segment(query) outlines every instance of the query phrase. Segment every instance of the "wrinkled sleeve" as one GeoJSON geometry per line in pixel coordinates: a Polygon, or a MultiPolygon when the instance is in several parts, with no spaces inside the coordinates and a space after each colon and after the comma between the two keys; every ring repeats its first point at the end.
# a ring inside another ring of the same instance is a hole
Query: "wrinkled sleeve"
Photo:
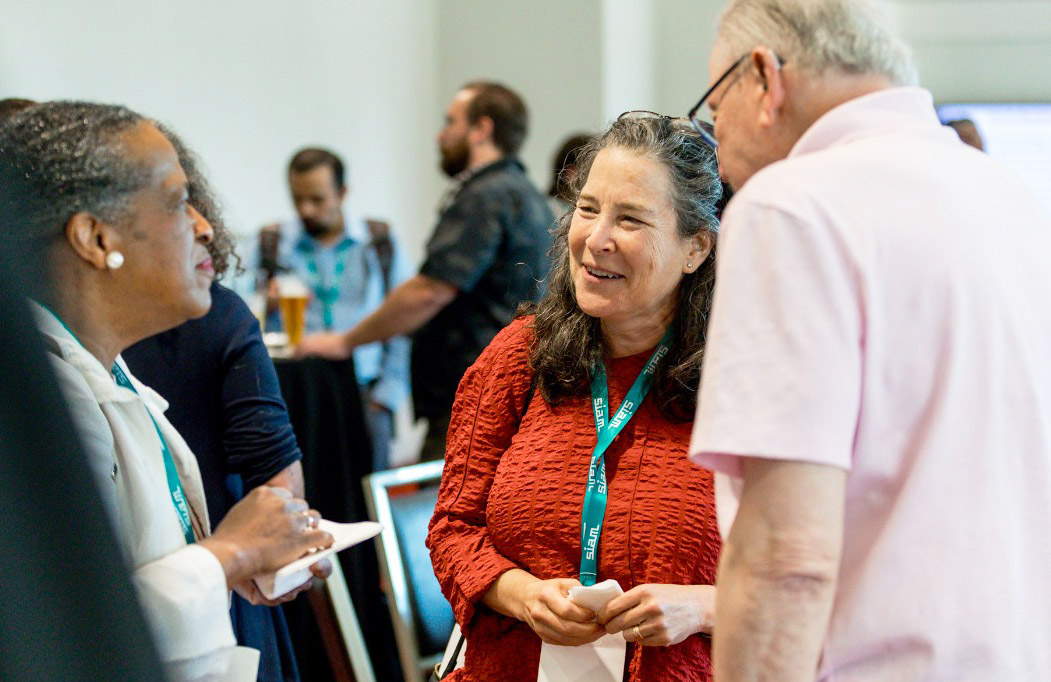
{"type": "Polygon", "coordinates": [[[222,326],[228,330],[229,341],[223,357],[224,368],[222,390],[224,429],[224,446],[230,470],[242,474],[246,490],[266,482],[302,457],[281,394],[276,372],[263,342],[258,323],[244,302],[235,294],[223,289],[221,303],[227,312],[222,326]]]}
{"type": "Polygon", "coordinates": [[[420,274],[444,281],[462,291],[470,292],[493,263],[496,258],[504,233],[501,217],[506,210],[505,197],[467,190],[463,192],[443,214],[427,246],[426,258],[420,269],[420,274]]]}
{"type": "Polygon", "coordinates": [[[222,566],[213,554],[199,545],[189,545],[134,569],[132,576],[141,603],[153,630],[160,654],[172,679],[178,681],[221,679],[229,664],[229,656],[236,645],[228,613],[228,595],[225,575],[222,566]]]}
{"type": "Polygon", "coordinates": [[[459,623],[464,626],[472,619],[478,602],[501,574],[518,566],[498,551],[489,537],[486,522],[487,500],[501,456],[509,446],[524,412],[530,386],[528,362],[528,333],[523,320],[517,320],[498,334],[461,380],[453,408],[441,486],[427,541],[436,575],[459,623]]]}

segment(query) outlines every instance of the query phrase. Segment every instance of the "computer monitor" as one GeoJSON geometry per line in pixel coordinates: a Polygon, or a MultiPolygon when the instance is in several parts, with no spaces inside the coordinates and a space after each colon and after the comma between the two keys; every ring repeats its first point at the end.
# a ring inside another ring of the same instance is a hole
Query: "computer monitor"
{"type": "Polygon", "coordinates": [[[938,116],[944,124],[952,120],[969,119],[974,122],[984,141],[986,152],[1017,172],[1031,189],[1045,208],[1051,213],[1051,103],[947,103],[937,106],[938,116]]]}

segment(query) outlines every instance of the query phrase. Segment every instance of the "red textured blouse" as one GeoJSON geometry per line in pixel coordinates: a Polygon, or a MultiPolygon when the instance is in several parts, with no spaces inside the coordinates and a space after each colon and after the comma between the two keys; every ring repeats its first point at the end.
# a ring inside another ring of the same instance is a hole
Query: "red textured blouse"
{"type": "MultiPolygon", "coordinates": [[[[487,590],[503,572],[518,567],[543,580],[579,575],[581,515],[589,461],[597,437],[590,402],[583,396],[552,409],[537,390],[530,400],[528,356],[531,317],[512,321],[493,341],[461,380],[453,410],[441,487],[428,538],[435,573],[468,640],[465,667],[447,680],[464,681],[536,682],[542,640],[525,623],[496,613],[480,602],[487,590]]],[[[692,424],[669,422],[648,398],[606,452],[608,501],[599,549],[599,581],[614,577],[625,590],[648,583],[714,584],[719,546],[711,472],[692,465],[686,457],[692,424]]],[[[670,682],[710,680],[710,640],[694,634],[675,646],[661,647],[628,645],[625,680],[670,682]]],[[[607,370],[611,411],[616,409],[649,358],[648,352],[613,360],[607,370]]]]}

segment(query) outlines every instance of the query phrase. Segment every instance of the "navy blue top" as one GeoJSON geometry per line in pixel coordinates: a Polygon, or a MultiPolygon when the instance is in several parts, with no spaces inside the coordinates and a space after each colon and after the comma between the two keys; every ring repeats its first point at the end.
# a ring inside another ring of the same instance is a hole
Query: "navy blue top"
{"type": "MultiPolygon", "coordinates": [[[[211,523],[214,528],[245,491],[264,483],[301,458],[273,365],[263,343],[258,322],[239,295],[217,284],[211,285],[212,307],[206,316],[140,342],[121,353],[135,377],[161,394],[170,404],[166,416],[192,449],[200,467],[211,523]]],[[[234,593],[232,605],[232,618],[238,643],[261,650],[259,681],[287,682],[299,679],[286,624],[280,609],[251,605],[234,593]]]]}

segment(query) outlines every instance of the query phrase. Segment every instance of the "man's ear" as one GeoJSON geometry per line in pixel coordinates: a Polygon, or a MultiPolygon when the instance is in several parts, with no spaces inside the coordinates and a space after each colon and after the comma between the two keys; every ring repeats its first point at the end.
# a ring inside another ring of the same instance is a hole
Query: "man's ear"
{"type": "Polygon", "coordinates": [[[94,268],[101,270],[107,269],[105,260],[107,253],[116,249],[120,240],[113,226],[102,222],[87,212],[78,212],[71,217],[65,226],[65,237],[75,253],[94,268]]]}
{"type": "Polygon", "coordinates": [[[494,131],[495,125],[492,119],[488,116],[482,116],[470,126],[468,136],[470,141],[476,144],[491,140],[494,131]]]}
{"type": "Polygon", "coordinates": [[[343,186],[338,189],[339,201],[341,202],[347,197],[350,188],[346,185],[343,186]]]}
{"type": "Polygon", "coordinates": [[[756,74],[762,91],[760,99],[759,124],[766,127],[771,126],[779,120],[786,94],[781,62],[775,54],[769,48],[761,46],[755,48],[749,56],[750,66],[756,74]]]}

